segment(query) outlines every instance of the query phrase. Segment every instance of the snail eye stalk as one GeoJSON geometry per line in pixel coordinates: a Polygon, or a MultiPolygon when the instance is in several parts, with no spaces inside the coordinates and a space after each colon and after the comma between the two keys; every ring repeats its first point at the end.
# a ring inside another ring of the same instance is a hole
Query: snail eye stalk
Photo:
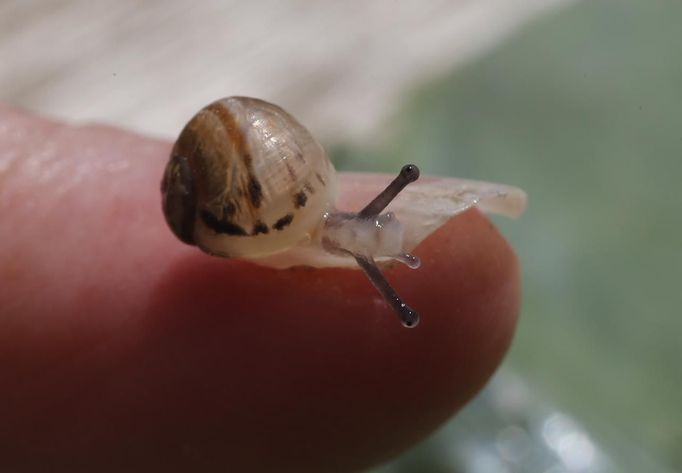
{"type": "Polygon", "coordinates": [[[401,170],[397,177],[375,198],[358,213],[358,218],[362,218],[366,219],[375,217],[388,206],[393,199],[410,183],[414,182],[419,178],[420,172],[417,166],[413,164],[406,164],[401,170]]]}
{"type": "Polygon", "coordinates": [[[419,322],[419,314],[406,304],[405,304],[397,293],[388,282],[372,258],[355,255],[355,258],[358,264],[378,291],[380,292],[383,297],[396,313],[405,327],[412,328],[416,326],[419,322]]]}

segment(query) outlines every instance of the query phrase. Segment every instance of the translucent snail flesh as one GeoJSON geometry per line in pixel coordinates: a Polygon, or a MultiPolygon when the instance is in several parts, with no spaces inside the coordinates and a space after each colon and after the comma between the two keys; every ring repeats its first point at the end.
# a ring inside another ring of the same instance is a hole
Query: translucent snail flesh
{"type": "Polygon", "coordinates": [[[215,256],[249,259],[259,264],[280,268],[302,265],[318,267],[350,267],[361,268],[407,327],[415,327],[419,320],[418,314],[403,302],[383,276],[379,268],[381,264],[395,260],[417,269],[420,261],[409,252],[452,216],[476,205],[485,210],[513,217],[520,215],[525,207],[526,198],[523,191],[509,186],[473,181],[431,178],[412,184],[419,176],[419,169],[413,164],[405,165],[399,174],[358,213],[340,211],[335,208],[337,181],[336,173],[323,148],[300,123],[280,107],[258,99],[243,97],[229,97],[212,103],[200,110],[185,126],[173,147],[162,181],[163,212],[170,228],[179,239],[215,256]]]}

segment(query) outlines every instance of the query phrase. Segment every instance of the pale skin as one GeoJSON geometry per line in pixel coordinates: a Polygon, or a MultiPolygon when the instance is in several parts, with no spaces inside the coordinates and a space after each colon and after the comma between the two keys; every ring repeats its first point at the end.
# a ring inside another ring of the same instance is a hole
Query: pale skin
{"type": "MultiPolygon", "coordinates": [[[[419,327],[406,331],[360,270],[340,269],[274,270],[246,262],[212,257],[179,242],[168,229],[160,209],[159,182],[172,144],[103,126],[71,127],[0,105],[0,453],[0,471],[62,471],[150,471],[351,472],[385,461],[425,437],[475,395],[490,377],[509,346],[519,308],[519,273],[514,252],[490,222],[475,209],[459,215],[422,243],[414,252],[423,262],[417,271],[399,264],[385,273],[388,280],[423,318],[419,327]]],[[[338,207],[358,211],[378,189],[343,194],[348,178],[341,175],[338,207]]]]}

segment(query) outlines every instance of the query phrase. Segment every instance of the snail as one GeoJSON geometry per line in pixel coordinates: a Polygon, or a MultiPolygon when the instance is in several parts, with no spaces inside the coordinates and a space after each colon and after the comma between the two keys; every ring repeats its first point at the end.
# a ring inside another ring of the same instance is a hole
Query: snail
{"type": "Polygon", "coordinates": [[[360,268],[399,317],[405,327],[415,327],[419,321],[418,313],[401,300],[379,269],[395,260],[415,269],[421,265],[419,259],[410,253],[420,242],[452,216],[477,204],[481,209],[513,217],[520,215],[524,210],[526,198],[522,190],[505,185],[446,178],[432,178],[417,182],[420,172],[415,164],[406,164],[394,179],[358,212],[336,210],[337,174],[323,148],[299,122],[280,107],[259,99],[243,97],[229,97],[214,102],[201,109],[185,126],[174,145],[161,184],[163,214],[170,228],[178,239],[214,256],[248,259],[258,264],[279,268],[303,265],[318,267],[349,267],[360,268]]]}

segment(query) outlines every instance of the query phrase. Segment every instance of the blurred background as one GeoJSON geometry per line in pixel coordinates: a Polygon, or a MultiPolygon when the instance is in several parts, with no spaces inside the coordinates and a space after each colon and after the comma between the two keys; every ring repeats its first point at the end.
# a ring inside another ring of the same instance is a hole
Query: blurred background
{"type": "Polygon", "coordinates": [[[0,100],[46,114],[75,121],[100,121],[172,139],[196,109],[219,97],[236,94],[257,96],[282,105],[309,127],[327,146],[338,169],[394,172],[402,163],[416,161],[425,173],[498,181],[524,188],[530,195],[530,208],[520,221],[495,220],[520,254],[524,275],[524,304],[517,336],[506,363],[481,395],[430,440],[373,473],[518,472],[682,472],[682,195],[682,3],[678,0],[460,0],[335,2],[329,1],[204,2],[199,6],[179,1],[0,1],[0,100]]]}

